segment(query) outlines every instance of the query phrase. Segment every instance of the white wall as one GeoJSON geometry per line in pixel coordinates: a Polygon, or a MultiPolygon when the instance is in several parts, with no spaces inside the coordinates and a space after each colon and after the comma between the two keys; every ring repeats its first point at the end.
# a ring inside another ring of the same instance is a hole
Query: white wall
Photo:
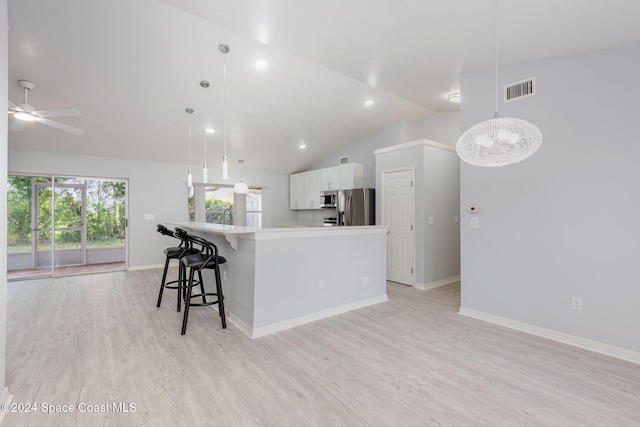
{"type": "Polygon", "coordinates": [[[459,112],[436,113],[419,122],[413,122],[402,120],[387,127],[350,147],[336,156],[330,158],[316,165],[311,169],[318,169],[337,165],[340,157],[349,156],[350,163],[360,163],[364,164],[365,187],[375,188],[375,150],[419,139],[427,139],[449,145],[455,146],[459,135],[460,126],[459,121],[459,112]]]}
{"type": "MultiPolygon", "coordinates": [[[[537,81],[537,96],[499,106],[500,115],[524,118],[538,125],[544,136],[541,150],[522,163],[499,168],[478,168],[463,163],[461,170],[462,307],[640,353],[640,284],[637,265],[640,254],[640,229],[633,222],[640,205],[638,193],[640,146],[637,135],[640,64],[640,46],[627,47],[500,68],[500,85],[535,76],[537,81]],[[479,228],[470,229],[466,206],[479,205],[479,228]],[[571,310],[572,297],[582,297],[583,311],[571,310]]],[[[461,110],[461,129],[465,130],[476,123],[491,118],[494,112],[493,70],[462,75],[461,83],[464,100],[461,110]]]]}
{"type": "MultiPolygon", "coordinates": [[[[181,164],[176,164],[113,158],[21,150],[9,150],[9,172],[14,173],[37,174],[53,174],[89,177],[127,178],[129,182],[128,216],[129,220],[129,267],[156,265],[164,262],[163,248],[167,245],[167,238],[156,233],[156,224],[174,221],[182,222],[187,220],[187,197],[186,174],[188,168],[181,164]],[[154,220],[148,221],[144,219],[145,214],[154,214],[154,220]]],[[[282,222],[291,220],[293,215],[289,208],[288,175],[249,172],[243,171],[242,178],[249,186],[264,186],[263,195],[263,227],[277,226],[282,222]]],[[[232,183],[239,179],[238,172],[231,169],[228,182],[232,183]]],[[[210,171],[210,182],[216,182],[214,177],[221,175],[215,169],[210,171]]]]}
{"type": "MultiPolygon", "coordinates": [[[[0,388],[4,390],[5,384],[6,346],[7,308],[7,231],[6,227],[7,221],[7,210],[4,208],[0,210],[0,245],[0,388]]],[[[5,117],[0,123],[0,168],[0,199],[5,207],[6,201],[7,173],[7,153],[8,149],[7,140],[8,125],[7,116],[3,116],[5,117]]],[[[8,36],[7,31],[0,31],[0,63],[2,63],[0,69],[0,99],[8,100],[8,36]]],[[[7,17],[7,0],[0,0],[0,28],[6,29],[8,24],[7,17]]]]}

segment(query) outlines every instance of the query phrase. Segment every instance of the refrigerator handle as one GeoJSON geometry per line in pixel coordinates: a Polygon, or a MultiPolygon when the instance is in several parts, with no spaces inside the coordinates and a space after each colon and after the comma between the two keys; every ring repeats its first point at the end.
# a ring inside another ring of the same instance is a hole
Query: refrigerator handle
{"type": "Polygon", "coordinates": [[[353,220],[352,215],[353,217],[352,206],[352,195],[350,191],[348,191],[347,193],[346,191],[345,212],[345,225],[349,225],[348,226],[352,225],[353,220]]]}

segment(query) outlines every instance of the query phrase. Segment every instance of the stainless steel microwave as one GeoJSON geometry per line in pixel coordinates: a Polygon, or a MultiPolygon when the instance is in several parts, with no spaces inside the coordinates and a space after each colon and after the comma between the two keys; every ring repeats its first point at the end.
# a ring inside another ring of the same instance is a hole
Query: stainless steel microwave
{"type": "Polygon", "coordinates": [[[337,207],[337,195],[338,197],[337,191],[324,191],[320,193],[319,208],[333,208],[337,207]]]}

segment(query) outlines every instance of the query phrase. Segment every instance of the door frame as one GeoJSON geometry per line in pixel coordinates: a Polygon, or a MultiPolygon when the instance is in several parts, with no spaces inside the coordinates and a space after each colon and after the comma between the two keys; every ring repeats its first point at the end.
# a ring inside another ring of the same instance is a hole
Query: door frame
{"type": "Polygon", "coordinates": [[[381,186],[381,225],[385,225],[383,219],[386,211],[386,194],[385,177],[387,174],[405,171],[410,171],[412,176],[410,208],[410,219],[412,226],[410,231],[409,254],[411,269],[411,283],[407,284],[408,285],[414,287],[416,286],[416,249],[415,244],[416,240],[415,236],[416,228],[415,195],[415,165],[408,165],[408,166],[389,168],[381,170],[380,184],[381,186]]]}
{"type": "MultiPolygon", "coordinates": [[[[130,190],[129,183],[129,178],[104,177],[69,174],[53,174],[8,171],[7,176],[22,176],[34,178],[47,178],[51,179],[51,183],[42,183],[41,187],[50,187],[52,192],[51,220],[52,222],[50,231],[52,235],[51,267],[49,274],[45,277],[58,277],[87,274],[83,272],[76,272],[62,273],[56,272],[54,248],[55,248],[55,231],[60,230],[55,228],[55,210],[53,205],[55,197],[54,192],[55,187],[80,187],[81,185],[60,183],[54,184],[55,178],[64,178],[88,181],[96,181],[119,182],[124,183],[124,188],[125,192],[124,199],[125,208],[123,222],[124,220],[124,265],[122,269],[108,271],[127,271],[129,267],[130,246],[129,237],[129,219],[130,211],[129,194],[130,190]]],[[[37,209],[34,217],[34,209],[37,195],[34,190],[39,187],[33,181],[32,186],[31,216],[32,220],[32,240],[36,233],[34,229],[34,223],[37,227],[37,209]]],[[[83,196],[82,227],[85,231],[81,231],[83,241],[82,246],[86,249],[86,205],[87,199],[85,186],[83,192],[83,196]]],[[[32,241],[31,249],[32,265],[38,262],[32,258],[38,256],[37,245],[34,245],[32,241]]],[[[83,262],[86,262],[86,252],[83,251],[83,262]]],[[[11,280],[24,280],[24,278],[8,279],[11,280]]],[[[44,276],[35,276],[39,278],[44,276]]]]}

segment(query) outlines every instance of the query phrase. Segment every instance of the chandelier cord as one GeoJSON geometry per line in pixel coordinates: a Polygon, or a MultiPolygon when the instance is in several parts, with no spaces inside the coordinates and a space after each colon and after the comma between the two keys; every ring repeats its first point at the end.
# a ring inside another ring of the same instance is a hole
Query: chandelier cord
{"type": "Polygon", "coordinates": [[[494,36],[495,58],[495,116],[498,117],[498,15],[498,0],[495,0],[494,5],[495,5],[494,12],[494,36]]]}

